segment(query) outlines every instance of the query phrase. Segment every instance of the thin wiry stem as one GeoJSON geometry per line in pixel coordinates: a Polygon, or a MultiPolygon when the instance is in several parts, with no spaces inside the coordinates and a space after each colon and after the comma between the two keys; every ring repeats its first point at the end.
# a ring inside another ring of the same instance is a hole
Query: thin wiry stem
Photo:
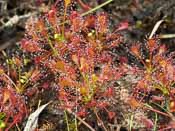
{"type": "Polygon", "coordinates": [[[88,128],[91,130],[89,131],[94,131],[96,130],[92,128],[89,124],[79,117],[73,112],[71,110],[67,110],[68,113],[72,114],[82,123],[88,128]]]}

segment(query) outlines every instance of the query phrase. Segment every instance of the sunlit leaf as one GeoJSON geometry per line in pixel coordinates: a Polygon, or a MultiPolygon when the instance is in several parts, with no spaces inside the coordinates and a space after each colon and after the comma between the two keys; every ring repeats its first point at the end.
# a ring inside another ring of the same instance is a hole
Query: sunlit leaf
{"type": "Polygon", "coordinates": [[[171,101],[169,106],[170,110],[170,112],[175,112],[175,101],[171,101]]]}
{"type": "Polygon", "coordinates": [[[76,65],[79,65],[79,60],[77,56],[78,55],[72,55],[72,59],[76,65]]]}
{"type": "Polygon", "coordinates": [[[0,129],[2,129],[6,127],[6,125],[4,121],[0,120],[0,129]]]}
{"type": "Polygon", "coordinates": [[[63,42],[65,39],[63,35],[59,34],[54,34],[54,39],[59,42],[63,42]]]}
{"type": "Polygon", "coordinates": [[[64,77],[59,79],[59,83],[61,87],[68,87],[73,86],[73,84],[71,80],[72,79],[66,78],[68,77],[64,77]]]}
{"type": "Polygon", "coordinates": [[[11,95],[10,91],[9,91],[5,89],[3,93],[3,102],[1,103],[5,104],[10,98],[10,94],[11,95]]]}
{"type": "Polygon", "coordinates": [[[4,70],[1,66],[0,69],[0,75],[4,73],[4,70]]]}
{"type": "Polygon", "coordinates": [[[87,87],[82,87],[80,88],[80,92],[82,95],[86,95],[88,91],[87,87]]]}
{"type": "Polygon", "coordinates": [[[65,71],[65,63],[62,61],[57,61],[55,66],[56,68],[57,69],[61,71],[65,71]]]}
{"type": "Polygon", "coordinates": [[[71,0],[64,0],[65,4],[66,9],[67,7],[71,2],[71,0]]]}
{"type": "Polygon", "coordinates": [[[135,98],[131,98],[128,102],[132,108],[136,108],[141,106],[141,105],[135,98]]]}
{"type": "Polygon", "coordinates": [[[92,76],[92,80],[94,83],[97,82],[98,78],[95,74],[92,74],[91,78],[92,76]]]}

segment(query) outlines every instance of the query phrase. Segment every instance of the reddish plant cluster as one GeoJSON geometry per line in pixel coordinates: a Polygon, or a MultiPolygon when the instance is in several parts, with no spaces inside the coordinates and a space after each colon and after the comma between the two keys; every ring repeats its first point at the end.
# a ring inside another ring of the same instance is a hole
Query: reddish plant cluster
{"type": "Polygon", "coordinates": [[[132,100],[131,105],[135,107],[145,106],[146,109],[149,109],[160,115],[171,117],[171,113],[175,111],[175,107],[174,105],[175,101],[174,94],[175,70],[175,66],[173,62],[174,54],[174,53],[167,54],[167,50],[165,46],[166,45],[160,45],[158,40],[156,39],[149,39],[146,44],[146,58],[142,57],[141,47],[139,44],[131,46],[131,51],[133,55],[135,55],[140,62],[143,66],[143,68],[138,68],[137,73],[138,76],[140,76],[140,80],[137,83],[133,92],[133,96],[132,100]],[[149,107],[145,105],[147,105],[148,103],[149,107]],[[162,113],[162,109],[164,110],[162,113]],[[153,106],[154,108],[150,107],[153,106]]]}
{"type": "Polygon", "coordinates": [[[21,123],[23,119],[23,118],[27,116],[27,111],[25,103],[24,98],[22,97],[18,94],[16,92],[12,87],[8,86],[8,87],[1,89],[0,92],[1,96],[0,94],[0,111],[4,113],[5,114],[5,118],[4,122],[6,125],[7,126],[6,131],[7,131],[12,127],[17,124],[21,123]]]}
{"type": "Polygon", "coordinates": [[[58,99],[60,102],[60,106],[64,109],[71,110],[75,112],[80,116],[84,116],[89,111],[86,109],[104,109],[112,120],[114,113],[107,110],[107,108],[110,104],[110,101],[108,99],[114,95],[114,83],[127,71],[124,65],[121,64],[117,65],[114,61],[110,52],[111,49],[117,47],[121,43],[122,39],[121,35],[115,32],[115,34],[109,30],[107,16],[105,13],[99,13],[97,16],[91,15],[83,17],[74,10],[65,20],[58,16],[55,7],[46,14],[35,21],[33,20],[28,23],[27,28],[27,32],[26,37],[22,40],[21,45],[22,50],[34,54],[33,59],[35,65],[40,71],[42,75],[41,79],[45,79],[43,73],[50,74],[54,77],[50,81],[55,82],[58,86],[58,99]]]}

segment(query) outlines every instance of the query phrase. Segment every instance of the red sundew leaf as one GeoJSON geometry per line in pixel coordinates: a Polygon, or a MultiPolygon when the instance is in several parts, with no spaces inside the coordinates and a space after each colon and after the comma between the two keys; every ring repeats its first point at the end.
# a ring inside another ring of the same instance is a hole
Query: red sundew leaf
{"type": "Polygon", "coordinates": [[[161,55],[165,53],[166,51],[166,47],[167,46],[163,45],[159,47],[158,54],[161,55]]]}
{"type": "Polygon", "coordinates": [[[99,79],[102,81],[108,81],[111,77],[111,71],[109,66],[106,66],[102,68],[102,73],[100,75],[99,79]]]}
{"type": "Polygon", "coordinates": [[[79,57],[78,59],[77,55],[72,55],[72,59],[75,64],[78,65],[79,65],[79,57]]]}
{"type": "Polygon", "coordinates": [[[158,55],[155,55],[153,58],[153,63],[157,63],[155,64],[160,63],[158,62],[162,60],[162,56],[158,55]]]}
{"type": "Polygon", "coordinates": [[[120,77],[121,79],[122,73],[116,70],[111,67],[109,66],[111,65],[104,65],[106,66],[102,68],[102,71],[99,78],[100,78],[101,81],[109,81],[118,80],[120,77]]]}
{"type": "Polygon", "coordinates": [[[32,72],[32,76],[31,74],[30,80],[33,82],[35,82],[40,79],[41,75],[40,70],[36,69],[33,71],[32,72]]]}
{"type": "Polygon", "coordinates": [[[152,101],[163,101],[164,99],[164,97],[158,96],[153,95],[151,98],[152,98],[152,101]]]}
{"type": "Polygon", "coordinates": [[[62,100],[67,101],[68,97],[68,93],[64,90],[62,89],[60,90],[59,90],[58,94],[58,98],[62,100]]]}
{"type": "Polygon", "coordinates": [[[17,57],[14,57],[13,59],[16,65],[16,66],[20,67],[22,64],[21,60],[17,57]]]}
{"type": "Polygon", "coordinates": [[[79,12],[73,11],[70,16],[70,20],[76,19],[74,18],[81,16],[77,13],[79,12]]]}
{"type": "Polygon", "coordinates": [[[173,94],[175,94],[175,89],[173,87],[173,90],[172,88],[170,92],[173,94]]]}
{"type": "Polygon", "coordinates": [[[167,67],[168,63],[165,59],[163,59],[159,61],[160,66],[164,69],[167,67]]]}
{"type": "Polygon", "coordinates": [[[66,77],[62,77],[60,78],[59,79],[59,85],[62,87],[70,87],[74,86],[73,82],[70,78],[66,77]]]}
{"type": "Polygon", "coordinates": [[[111,42],[110,43],[110,44],[105,46],[104,48],[108,48],[107,49],[111,48],[118,47],[121,42],[121,41],[122,40],[119,39],[115,40],[111,42]]]}
{"type": "Polygon", "coordinates": [[[173,66],[174,65],[168,64],[167,65],[166,69],[167,67],[167,76],[169,80],[174,80],[174,70],[175,70],[173,66]]]}
{"type": "MultiPolygon", "coordinates": [[[[66,71],[67,75],[71,78],[69,79],[76,80],[77,78],[76,74],[77,76],[76,69],[74,67],[68,66],[66,69],[66,71]]],[[[75,83],[74,82],[74,84],[75,84],[75,83]]]]}
{"type": "Polygon", "coordinates": [[[108,27],[107,22],[107,15],[105,13],[101,13],[97,15],[96,24],[96,28],[97,32],[101,33],[105,33],[109,30],[108,29],[107,25],[108,27]]]}
{"type": "Polygon", "coordinates": [[[70,16],[71,23],[71,27],[74,32],[76,32],[80,31],[83,26],[83,20],[80,16],[76,11],[73,11],[70,16]]]}
{"type": "Polygon", "coordinates": [[[87,16],[84,21],[84,25],[83,23],[84,27],[89,28],[95,27],[95,20],[96,20],[94,16],[90,15],[92,16],[87,16]]]}
{"type": "Polygon", "coordinates": [[[71,43],[78,45],[79,44],[81,40],[80,41],[80,36],[76,35],[72,35],[71,39],[69,39],[73,42],[71,43]]]}
{"type": "MultiPolygon", "coordinates": [[[[13,123],[17,124],[16,123],[21,121],[23,117],[24,118],[25,117],[27,112],[24,101],[21,96],[16,94],[14,90],[15,89],[10,88],[12,87],[6,87],[8,88],[3,88],[2,92],[1,92],[3,95],[3,99],[0,99],[3,106],[1,106],[1,111],[7,114],[7,116],[12,118],[13,120],[13,122],[9,122],[13,125],[13,123]]],[[[9,125],[8,127],[9,129],[11,125],[9,125]]],[[[8,119],[6,119],[7,121],[5,122],[8,122],[8,119]]]]}
{"type": "Polygon", "coordinates": [[[51,9],[48,13],[48,18],[50,19],[55,17],[56,13],[56,9],[51,9]]]}
{"type": "Polygon", "coordinates": [[[81,108],[81,110],[77,112],[77,116],[81,117],[85,117],[87,114],[86,110],[85,109],[84,107],[82,110],[81,108]]]}
{"type": "Polygon", "coordinates": [[[31,41],[24,39],[21,41],[21,47],[24,51],[31,52],[31,53],[41,51],[41,49],[36,42],[31,41]]]}
{"type": "Polygon", "coordinates": [[[108,114],[109,119],[113,119],[115,117],[116,113],[111,111],[109,111],[108,114]]]}
{"type": "Polygon", "coordinates": [[[10,77],[14,79],[15,80],[17,80],[18,76],[18,74],[17,70],[13,69],[11,69],[10,72],[10,77]]]}
{"type": "MultiPolygon", "coordinates": [[[[173,120],[172,119],[169,123],[168,127],[173,128],[171,129],[175,129],[175,121],[173,120]]],[[[163,130],[162,129],[162,131],[163,131],[163,130]]]]}
{"type": "Polygon", "coordinates": [[[39,19],[36,24],[35,27],[36,25],[36,29],[40,30],[39,31],[43,36],[47,36],[47,33],[45,25],[42,19],[39,19]]]}
{"type": "Polygon", "coordinates": [[[2,103],[4,104],[9,100],[11,95],[12,95],[8,89],[6,90],[5,88],[3,94],[3,99],[2,103]]]}
{"type": "Polygon", "coordinates": [[[127,57],[120,57],[119,60],[121,64],[125,63],[129,62],[128,61],[127,57]]]}
{"type": "Polygon", "coordinates": [[[129,25],[128,21],[123,21],[125,22],[121,22],[115,32],[128,29],[129,25]]]}
{"type": "Polygon", "coordinates": [[[108,106],[109,104],[106,102],[98,102],[97,105],[97,107],[102,108],[104,108],[108,106]]]}
{"type": "Polygon", "coordinates": [[[59,60],[57,61],[56,61],[52,59],[53,60],[51,60],[48,62],[45,61],[45,66],[49,67],[50,68],[52,72],[63,72],[61,73],[65,72],[65,67],[64,62],[59,60]]]}
{"type": "Polygon", "coordinates": [[[122,36],[119,34],[111,33],[113,34],[107,34],[106,39],[107,41],[111,40],[110,41],[118,39],[121,39],[122,36]]]}
{"type": "Polygon", "coordinates": [[[40,62],[46,61],[49,56],[50,56],[52,52],[45,52],[45,54],[37,56],[34,58],[34,61],[36,65],[42,63],[40,62]]]}
{"type": "Polygon", "coordinates": [[[6,131],[10,130],[15,124],[17,124],[22,121],[22,119],[23,115],[19,113],[17,115],[13,116],[13,122],[10,123],[6,129],[6,131]]]}
{"type": "Polygon", "coordinates": [[[65,104],[63,105],[62,106],[61,104],[60,109],[72,110],[72,109],[74,106],[75,105],[65,104]]]}
{"type": "Polygon", "coordinates": [[[91,58],[96,55],[94,49],[95,48],[90,47],[88,48],[87,49],[87,53],[90,58],[91,58]]]}
{"type": "Polygon", "coordinates": [[[101,63],[109,63],[112,59],[111,55],[110,55],[106,52],[104,52],[99,56],[98,61],[101,63]]]}
{"type": "Polygon", "coordinates": [[[96,107],[97,103],[95,100],[91,100],[90,102],[86,104],[86,106],[87,108],[96,107]]]}
{"type": "Polygon", "coordinates": [[[158,47],[157,43],[155,39],[149,39],[147,43],[148,43],[148,47],[150,51],[151,52],[152,52],[158,47]]]}
{"type": "Polygon", "coordinates": [[[90,6],[82,2],[82,0],[77,0],[81,7],[86,10],[90,10],[92,8],[90,6]]]}
{"type": "Polygon", "coordinates": [[[26,96],[31,97],[35,95],[36,93],[37,95],[37,89],[35,88],[32,88],[28,89],[25,93],[26,96]]]}
{"type": "Polygon", "coordinates": [[[154,125],[151,119],[149,119],[145,117],[142,117],[140,118],[142,123],[149,129],[152,129],[154,125]]]}
{"type": "Polygon", "coordinates": [[[87,62],[87,60],[83,57],[81,57],[80,60],[80,70],[83,72],[88,72],[90,66],[89,65],[87,62]]]}
{"type": "Polygon", "coordinates": [[[34,59],[34,63],[37,64],[38,64],[42,61],[42,57],[40,56],[36,56],[34,59]]]}
{"type": "Polygon", "coordinates": [[[65,63],[62,61],[57,61],[55,67],[57,69],[61,71],[65,72],[65,63]]]}
{"type": "Polygon", "coordinates": [[[138,43],[137,45],[133,45],[130,50],[131,50],[132,53],[138,57],[140,57],[140,45],[138,43]]]}
{"type": "Polygon", "coordinates": [[[138,81],[137,86],[135,86],[139,89],[144,89],[146,85],[147,85],[146,80],[143,79],[143,80],[138,81]]]}
{"type": "Polygon", "coordinates": [[[45,89],[49,89],[49,84],[50,86],[49,82],[45,82],[42,84],[42,88],[45,89]]]}
{"type": "Polygon", "coordinates": [[[57,22],[56,24],[56,10],[53,6],[52,8],[48,13],[48,18],[49,22],[53,25],[51,26],[56,26],[57,22]]]}
{"type": "Polygon", "coordinates": [[[111,87],[109,87],[105,92],[105,96],[110,97],[112,97],[114,94],[114,89],[111,87]]]}

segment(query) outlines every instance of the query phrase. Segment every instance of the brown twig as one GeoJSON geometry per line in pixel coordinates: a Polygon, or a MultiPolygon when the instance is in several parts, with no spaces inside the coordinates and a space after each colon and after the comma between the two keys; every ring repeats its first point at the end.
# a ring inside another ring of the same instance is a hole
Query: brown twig
{"type": "Polygon", "coordinates": [[[70,110],[65,110],[69,113],[72,114],[82,123],[92,131],[95,131],[89,124],[79,117],[73,112],[70,110]]]}
{"type": "Polygon", "coordinates": [[[94,112],[97,118],[97,119],[100,123],[105,131],[108,131],[104,125],[103,121],[102,121],[98,115],[97,111],[96,110],[95,108],[94,111],[94,112]]]}

